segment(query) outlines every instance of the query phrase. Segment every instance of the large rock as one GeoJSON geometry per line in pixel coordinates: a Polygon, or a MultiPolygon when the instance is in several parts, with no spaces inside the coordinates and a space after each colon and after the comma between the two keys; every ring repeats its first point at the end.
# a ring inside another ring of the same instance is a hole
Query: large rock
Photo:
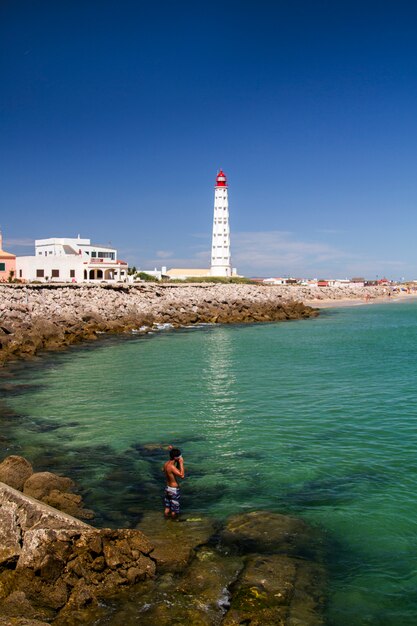
{"type": "Polygon", "coordinates": [[[197,547],[206,543],[214,532],[215,528],[213,520],[202,517],[195,517],[183,518],[179,521],[164,518],[162,512],[148,512],[144,516],[137,527],[149,537],[155,547],[152,556],[156,562],[159,572],[173,572],[183,570],[193,557],[197,547]]]}
{"type": "Polygon", "coordinates": [[[317,532],[299,519],[290,516],[264,511],[257,511],[233,516],[229,519],[221,533],[221,540],[223,544],[233,547],[239,551],[266,554],[276,553],[287,554],[311,558],[315,558],[321,547],[321,539],[317,532]]]}
{"type": "Polygon", "coordinates": [[[93,519],[94,513],[90,510],[83,508],[82,498],[79,494],[71,493],[75,486],[73,481],[66,477],[59,476],[50,472],[37,472],[28,478],[24,484],[23,493],[42,501],[50,506],[76,517],[83,519],[93,519]]]}
{"type": "Polygon", "coordinates": [[[324,571],[319,565],[302,560],[281,555],[256,555],[248,558],[245,568],[233,588],[232,597],[230,608],[223,621],[224,626],[237,626],[241,624],[249,624],[253,626],[264,626],[268,625],[285,626],[299,624],[305,626],[320,626],[324,623],[322,613],[324,602],[323,590],[324,580],[324,571]]]}
{"type": "Polygon", "coordinates": [[[21,491],[25,482],[33,473],[32,465],[23,457],[11,455],[4,459],[0,464],[0,481],[16,489],[21,491]]]}
{"type": "Polygon", "coordinates": [[[68,478],[59,476],[50,472],[44,471],[46,472],[37,472],[32,474],[25,482],[23,488],[23,493],[39,500],[42,500],[49,495],[53,490],[57,490],[61,492],[68,492],[73,490],[75,486],[74,482],[68,478]]]}

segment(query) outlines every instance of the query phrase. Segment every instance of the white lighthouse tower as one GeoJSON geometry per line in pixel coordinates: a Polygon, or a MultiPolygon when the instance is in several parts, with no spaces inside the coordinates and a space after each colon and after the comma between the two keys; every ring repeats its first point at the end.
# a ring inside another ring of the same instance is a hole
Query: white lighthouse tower
{"type": "Polygon", "coordinates": [[[211,268],[210,272],[212,276],[231,277],[232,273],[230,249],[230,233],[229,222],[228,199],[228,191],[226,175],[220,170],[216,178],[214,205],[214,214],[212,239],[211,268]]]}

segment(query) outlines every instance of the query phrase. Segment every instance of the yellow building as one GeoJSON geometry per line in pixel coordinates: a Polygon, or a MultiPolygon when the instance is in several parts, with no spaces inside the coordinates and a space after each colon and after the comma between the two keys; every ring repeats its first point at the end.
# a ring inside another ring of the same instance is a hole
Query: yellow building
{"type": "Polygon", "coordinates": [[[176,279],[183,280],[187,278],[207,278],[211,276],[211,271],[208,269],[175,268],[167,270],[166,274],[171,279],[176,279]]]}

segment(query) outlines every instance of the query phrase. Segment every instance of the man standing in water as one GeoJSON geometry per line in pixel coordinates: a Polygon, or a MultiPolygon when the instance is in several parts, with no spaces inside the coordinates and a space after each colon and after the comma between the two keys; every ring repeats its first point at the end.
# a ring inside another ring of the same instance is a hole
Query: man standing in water
{"type": "Polygon", "coordinates": [[[178,448],[173,448],[171,445],[169,451],[170,459],[163,465],[163,470],[166,480],[165,494],[164,501],[165,507],[164,514],[166,518],[170,517],[175,518],[179,515],[180,509],[180,505],[179,501],[180,497],[180,491],[177,479],[178,477],[184,480],[184,464],[181,452],[178,448]]]}

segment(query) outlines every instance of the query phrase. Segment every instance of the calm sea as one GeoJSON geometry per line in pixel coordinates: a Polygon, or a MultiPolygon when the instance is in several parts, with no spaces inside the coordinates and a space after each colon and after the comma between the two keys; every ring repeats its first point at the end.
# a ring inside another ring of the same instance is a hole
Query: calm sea
{"type": "Polygon", "coordinates": [[[52,469],[73,477],[83,486],[86,504],[98,512],[100,525],[135,525],[142,510],[161,507],[161,455],[157,445],[172,443],[182,447],[189,474],[182,491],[185,512],[201,512],[221,518],[240,511],[266,509],[294,514],[321,528],[328,539],[331,582],[328,624],[340,626],[370,624],[404,626],[417,624],[417,514],[416,491],[417,463],[417,302],[405,302],[327,310],[318,319],[246,326],[208,326],[126,339],[105,338],[101,343],[46,356],[28,365],[14,367],[13,377],[3,379],[2,432],[9,442],[1,454],[18,453],[28,457],[38,469],[52,469]]]}

